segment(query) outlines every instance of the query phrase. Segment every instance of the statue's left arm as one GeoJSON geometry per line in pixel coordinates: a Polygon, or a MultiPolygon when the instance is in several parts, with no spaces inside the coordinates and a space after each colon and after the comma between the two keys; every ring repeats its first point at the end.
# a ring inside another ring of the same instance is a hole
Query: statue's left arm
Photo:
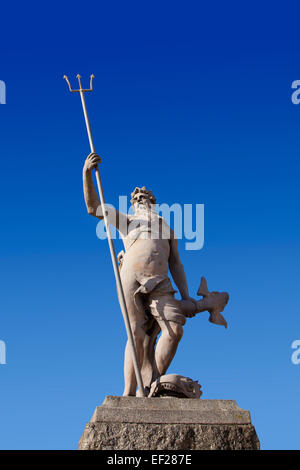
{"type": "Polygon", "coordinates": [[[169,268],[174,281],[180,292],[182,299],[186,300],[190,299],[189,294],[184,268],[182,264],[179,256],[177,238],[176,240],[175,236],[170,239],[170,245],[169,268]]]}

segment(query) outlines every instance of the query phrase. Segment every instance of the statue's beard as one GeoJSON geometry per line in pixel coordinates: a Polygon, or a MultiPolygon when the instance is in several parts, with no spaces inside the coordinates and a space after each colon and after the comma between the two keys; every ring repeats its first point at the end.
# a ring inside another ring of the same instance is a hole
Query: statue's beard
{"type": "Polygon", "coordinates": [[[134,210],[135,214],[139,214],[149,215],[153,216],[153,215],[157,216],[156,206],[154,205],[150,205],[142,203],[137,203],[139,204],[135,205],[134,210]]]}
{"type": "Polygon", "coordinates": [[[141,211],[146,212],[144,211],[149,211],[152,209],[149,206],[142,203],[139,203],[137,207],[137,211],[141,211]]]}

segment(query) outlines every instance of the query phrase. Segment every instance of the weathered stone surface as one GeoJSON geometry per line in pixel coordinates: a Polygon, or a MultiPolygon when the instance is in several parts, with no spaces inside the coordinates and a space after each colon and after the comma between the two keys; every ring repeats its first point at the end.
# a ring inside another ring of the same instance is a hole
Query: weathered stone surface
{"type": "Polygon", "coordinates": [[[88,423],[79,444],[79,450],[248,450],[259,449],[259,442],[253,425],[211,425],[189,424],[165,424],[101,423],[97,423],[88,423]]]}
{"type": "Polygon", "coordinates": [[[259,442],[255,429],[251,423],[250,413],[238,407],[234,400],[203,400],[199,399],[157,398],[114,397],[108,396],[101,407],[97,407],[91,420],[87,425],[80,440],[79,450],[194,450],[259,449],[259,442]]]}
{"type": "Polygon", "coordinates": [[[231,400],[207,400],[166,397],[162,398],[153,398],[121,397],[107,396],[101,406],[97,407],[90,422],[114,422],[167,424],[186,423],[199,424],[251,424],[251,420],[249,412],[238,407],[235,401],[231,400]]]}

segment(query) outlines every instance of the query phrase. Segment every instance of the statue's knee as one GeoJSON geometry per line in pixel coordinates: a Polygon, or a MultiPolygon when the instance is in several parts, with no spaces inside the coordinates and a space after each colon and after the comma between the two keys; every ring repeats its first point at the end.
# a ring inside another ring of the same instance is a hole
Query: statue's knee
{"type": "Polygon", "coordinates": [[[131,326],[132,332],[135,342],[142,343],[143,343],[145,335],[145,332],[141,326],[137,324],[135,324],[131,326]]]}
{"type": "Polygon", "coordinates": [[[169,326],[169,328],[165,329],[163,333],[164,336],[169,342],[174,343],[174,342],[178,343],[181,339],[183,335],[183,329],[181,324],[175,323],[171,323],[169,326]]]}

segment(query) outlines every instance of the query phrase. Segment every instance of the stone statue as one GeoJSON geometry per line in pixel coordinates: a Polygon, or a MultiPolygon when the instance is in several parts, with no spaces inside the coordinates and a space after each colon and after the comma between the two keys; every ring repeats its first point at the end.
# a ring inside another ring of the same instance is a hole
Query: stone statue
{"type": "MultiPolygon", "coordinates": [[[[184,396],[184,390],[190,390],[185,396],[200,397],[199,389],[191,379],[183,380],[182,376],[165,375],[174,356],[183,333],[183,327],[187,317],[193,317],[197,313],[207,310],[210,314],[209,320],[213,323],[228,326],[221,313],[230,299],[226,292],[209,292],[205,279],[202,278],[198,293],[204,298],[197,300],[190,297],[185,274],[178,252],[176,236],[164,220],[155,210],[156,200],[152,192],[143,187],[134,189],[131,201],[134,211],[134,215],[128,215],[107,207],[109,223],[115,225],[122,238],[125,250],[119,256],[119,268],[138,360],[146,393],[156,397],[159,390],[172,390],[184,396]],[[181,296],[181,300],[177,300],[174,296],[175,291],[168,276],[169,270],[181,296]],[[156,340],[160,331],[162,335],[156,340]]],[[[91,153],[86,159],[83,170],[83,184],[85,201],[88,213],[100,219],[103,218],[99,199],[93,183],[92,172],[102,160],[97,154],[91,153]]],[[[130,348],[128,342],[125,351],[124,373],[125,381],[124,396],[136,396],[137,383],[130,348]]]]}

